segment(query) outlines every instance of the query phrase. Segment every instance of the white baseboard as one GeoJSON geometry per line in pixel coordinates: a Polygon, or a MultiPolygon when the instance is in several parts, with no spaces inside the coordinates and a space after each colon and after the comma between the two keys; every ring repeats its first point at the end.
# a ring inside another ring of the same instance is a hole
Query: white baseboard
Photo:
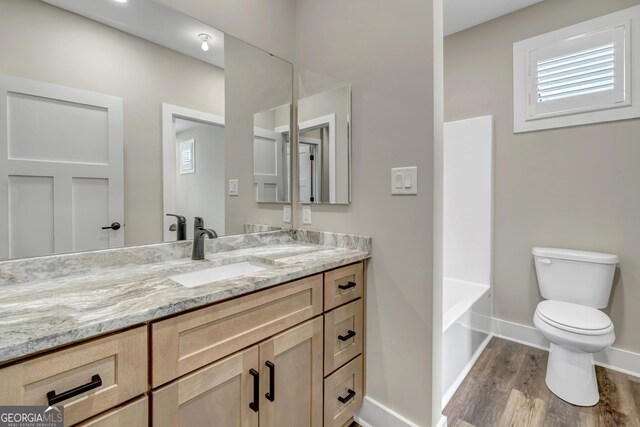
{"type": "Polygon", "coordinates": [[[360,410],[354,418],[357,423],[364,427],[418,427],[418,425],[410,421],[394,411],[371,398],[366,395],[363,400],[363,404],[360,410]]]}
{"type": "Polygon", "coordinates": [[[472,357],[461,372],[453,383],[444,394],[442,398],[442,408],[445,408],[451,398],[457,390],[464,380],[470,371],[473,366],[492,338],[493,334],[489,334],[485,340],[479,346],[474,353],[472,357]]]}
{"type": "MultiPolygon", "coordinates": [[[[536,328],[499,319],[494,318],[494,335],[501,338],[549,351],[549,342],[536,328]]],[[[633,376],[640,377],[640,354],[621,349],[611,347],[594,355],[594,364],[633,376]]]]}
{"type": "Polygon", "coordinates": [[[447,427],[447,417],[446,417],[443,415],[441,415],[440,420],[437,422],[436,427],[447,427]]]}

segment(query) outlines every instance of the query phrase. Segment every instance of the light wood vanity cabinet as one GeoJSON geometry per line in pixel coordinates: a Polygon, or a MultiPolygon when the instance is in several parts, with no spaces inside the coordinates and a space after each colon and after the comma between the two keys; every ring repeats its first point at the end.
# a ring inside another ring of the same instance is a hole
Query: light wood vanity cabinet
{"type": "Polygon", "coordinates": [[[153,384],[165,384],[151,392],[153,427],[198,427],[203,426],[238,427],[301,427],[342,426],[350,421],[361,405],[363,391],[362,352],[364,339],[363,296],[364,287],[363,266],[361,262],[167,319],[151,325],[153,384]]]}
{"type": "Polygon", "coordinates": [[[0,402],[4,405],[65,404],[65,424],[87,427],[149,427],[197,427],[202,426],[231,427],[343,427],[361,406],[363,393],[364,293],[363,262],[354,264],[277,286],[128,330],[74,345],[0,368],[0,402]]]}
{"type": "Polygon", "coordinates": [[[151,324],[152,354],[152,386],[156,387],[253,344],[322,313],[322,275],[316,275],[211,306],[151,324]]]}
{"type": "Polygon", "coordinates": [[[342,427],[348,424],[361,406],[364,392],[363,381],[364,315],[364,263],[360,262],[324,273],[325,294],[324,321],[324,427],[342,427]]]}
{"type": "Polygon", "coordinates": [[[0,401],[4,405],[64,405],[65,425],[70,425],[80,422],[129,400],[146,392],[148,387],[147,370],[148,355],[146,326],[127,331],[79,344],[0,369],[0,401]]]}
{"type": "Polygon", "coordinates": [[[149,399],[144,396],[122,406],[106,412],[91,419],[76,425],[75,427],[115,427],[138,426],[148,426],[149,420],[149,399]]]}

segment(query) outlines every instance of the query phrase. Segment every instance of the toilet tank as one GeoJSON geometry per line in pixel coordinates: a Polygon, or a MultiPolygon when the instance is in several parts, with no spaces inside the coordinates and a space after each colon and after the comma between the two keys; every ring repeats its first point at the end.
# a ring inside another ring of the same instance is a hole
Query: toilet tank
{"type": "Polygon", "coordinates": [[[615,255],[566,249],[544,248],[533,248],[532,253],[534,257],[537,277],[540,291],[543,298],[579,304],[601,309],[608,305],[616,266],[619,261],[619,257],[615,255]]]}

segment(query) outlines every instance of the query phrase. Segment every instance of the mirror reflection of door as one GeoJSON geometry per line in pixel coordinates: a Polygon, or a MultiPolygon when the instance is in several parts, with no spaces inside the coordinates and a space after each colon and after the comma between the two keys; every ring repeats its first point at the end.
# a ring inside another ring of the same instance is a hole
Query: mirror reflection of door
{"type": "MultiPolygon", "coordinates": [[[[317,169],[319,173],[317,180],[320,186],[314,194],[313,203],[349,204],[351,199],[350,184],[351,171],[350,166],[351,153],[350,124],[351,97],[350,86],[346,84],[334,89],[322,92],[298,100],[298,128],[300,141],[305,137],[321,139],[322,154],[317,169]]],[[[300,202],[305,203],[310,202],[306,195],[308,190],[300,188],[300,202]]],[[[303,184],[305,177],[300,176],[300,186],[308,184],[303,184]]],[[[300,162],[300,171],[307,166],[300,162]]]]}
{"type": "Polygon", "coordinates": [[[253,163],[255,201],[262,203],[289,203],[290,199],[291,160],[290,145],[290,130],[291,104],[287,104],[254,114],[253,163]]]}
{"type": "Polygon", "coordinates": [[[266,129],[254,128],[254,183],[256,200],[263,202],[276,202],[280,200],[279,193],[279,183],[283,181],[282,170],[279,164],[279,157],[283,150],[283,143],[282,134],[266,129]]]}
{"type": "Polygon", "coordinates": [[[0,76],[0,129],[9,129],[0,133],[0,193],[0,198],[9,202],[0,204],[0,259],[36,256],[57,253],[118,247],[124,245],[123,140],[123,115],[122,98],[10,76],[0,76]]]}
{"type": "Polygon", "coordinates": [[[322,139],[302,135],[299,139],[299,164],[300,170],[299,174],[300,180],[299,184],[300,192],[300,203],[318,203],[321,201],[322,181],[322,139]]]}

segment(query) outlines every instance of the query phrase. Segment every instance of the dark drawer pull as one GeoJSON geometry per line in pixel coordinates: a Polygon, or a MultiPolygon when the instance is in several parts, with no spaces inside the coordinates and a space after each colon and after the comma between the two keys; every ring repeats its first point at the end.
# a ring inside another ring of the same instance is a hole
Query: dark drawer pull
{"type": "Polygon", "coordinates": [[[348,335],[340,335],[339,334],[338,339],[342,341],[346,341],[356,336],[356,332],[352,330],[349,330],[347,334],[348,335]]]}
{"type": "Polygon", "coordinates": [[[347,284],[343,285],[338,285],[338,288],[342,290],[346,290],[351,288],[356,287],[356,283],[351,281],[350,280],[347,284]]]}
{"type": "Polygon", "coordinates": [[[96,388],[100,387],[102,383],[101,377],[97,374],[92,376],[91,382],[77,387],[73,389],[63,392],[57,395],[56,394],[55,390],[49,391],[47,395],[49,407],[55,404],[84,393],[96,388]]]}
{"type": "Polygon", "coordinates": [[[255,412],[259,412],[259,374],[256,370],[252,368],[249,372],[253,379],[253,402],[249,402],[249,407],[255,412]]]}
{"type": "Polygon", "coordinates": [[[348,394],[344,397],[340,397],[339,395],[338,399],[341,403],[345,404],[346,403],[350,400],[356,396],[356,392],[350,389],[348,389],[348,394]]]}
{"type": "Polygon", "coordinates": [[[271,362],[266,360],[265,365],[269,368],[270,374],[269,372],[270,383],[269,388],[269,392],[266,393],[265,396],[269,401],[274,402],[275,400],[275,365],[271,362]]]}

